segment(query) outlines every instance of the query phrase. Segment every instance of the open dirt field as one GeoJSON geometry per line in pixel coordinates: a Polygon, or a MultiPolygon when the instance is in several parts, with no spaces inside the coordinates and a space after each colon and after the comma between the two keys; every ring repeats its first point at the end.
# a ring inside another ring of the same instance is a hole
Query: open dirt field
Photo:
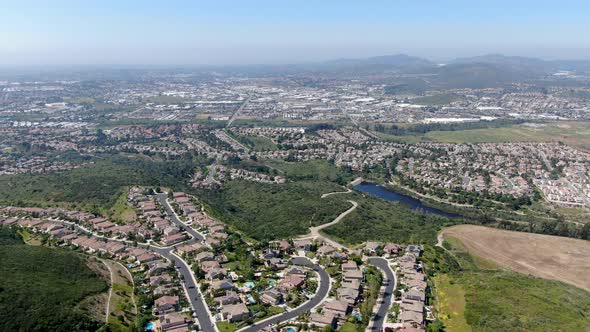
{"type": "Polygon", "coordinates": [[[554,236],[508,231],[473,225],[458,225],[443,230],[442,234],[445,238],[452,237],[461,241],[472,254],[492,261],[500,266],[509,268],[515,271],[548,279],[558,280],[586,290],[590,291],[590,241],[580,240],[554,236]]]}

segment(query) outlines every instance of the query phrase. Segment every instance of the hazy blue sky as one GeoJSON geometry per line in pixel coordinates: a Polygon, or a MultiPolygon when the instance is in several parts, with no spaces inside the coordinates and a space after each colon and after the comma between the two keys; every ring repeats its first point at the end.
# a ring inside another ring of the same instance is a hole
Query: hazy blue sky
{"type": "Polygon", "coordinates": [[[590,58],[590,1],[498,0],[463,0],[449,1],[441,0],[337,1],[325,0],[291,1],[287,0],[193,1],[166,0],[156,1],[137,0],[15,1],[0,0],[0,64],[234,64],[257,63],[295,63],[347,57],[362,57],[387,54],[404,53],[438,59],[487,53],[500,53],[551,58],[590,58]]]}

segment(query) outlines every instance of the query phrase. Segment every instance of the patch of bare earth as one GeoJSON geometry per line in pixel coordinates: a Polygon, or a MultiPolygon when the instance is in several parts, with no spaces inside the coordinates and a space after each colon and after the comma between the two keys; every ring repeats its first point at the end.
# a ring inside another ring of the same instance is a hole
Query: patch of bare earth
{"type": "Polygon", "coordinates": [[[472,254],[492,261],[500,266],[512,269],[517,272],[528,274],[543,278],[557,280],[567,283],[586,290],[590,291],[590,241],[581,240],[562,237],[511,231],[472,225],[458,225],[443,230],[442,235],[446,238],[450,237],[458,239],[472,254]]]}

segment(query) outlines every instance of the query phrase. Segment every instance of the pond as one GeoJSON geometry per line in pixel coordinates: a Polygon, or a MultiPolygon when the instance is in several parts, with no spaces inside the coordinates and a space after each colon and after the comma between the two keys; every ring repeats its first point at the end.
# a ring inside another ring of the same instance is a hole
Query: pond
{"type": "Polygon", "coordinates": [[[375,197],[391,201],[399,202],[408,205],[414,210],[430,213],[450,218],[457,218],[462,216],[457,214],[446,212],[442,210],[425,205],[421,201],[410,196],[398,193],[381,186],[371,183],[364,182],[357,185],[353,188],[375,197]]]}

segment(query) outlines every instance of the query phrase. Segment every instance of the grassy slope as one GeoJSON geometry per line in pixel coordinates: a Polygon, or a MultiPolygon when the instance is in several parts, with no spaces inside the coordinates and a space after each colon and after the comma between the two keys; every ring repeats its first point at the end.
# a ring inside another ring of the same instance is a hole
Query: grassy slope
{"type": "Polygon", "coordinates": [[[251,148],[255,151],[273,151],[278,149],[276,145],[269,138],[261,136],[240,136],[244,139],[239,140],[244,144],[245,144],[251,148]]]}
{"type": "MultiPolygon", "coordinates": [[[[537,278],[499,269],[485,259],[471,256],[458,241],[452,239],[444,244],[451,250],[462,268],[458,269],[452,268],[444,274],[440,273],[434,278],[437,297],[435,306],[439,311],[439,317],[444,321],[448,331],[588,331],[583,328],[590,326],[590,293],[564,283],[537,278]]],[[[447,267],[456,266],[448,261],[452,259],[449,255],[438,258],[447,267]]]]}
{"type": "Polygon", "coordinates": [[[0,286],[0,317],[9,318],[0,320],[0,331],[79,331],[96,330],[103,323],[94,321],[84,312],[76,307],[79,302],[90,295],[106,291],[108,287],[105,281],[99,279],[96,274],[86,266],[82,258],[76,254],[68,251],[40,246],[28,246],[17,240],[7,244],[6,237],[0,236],[4,239],[0,247],[0,286]]]}

